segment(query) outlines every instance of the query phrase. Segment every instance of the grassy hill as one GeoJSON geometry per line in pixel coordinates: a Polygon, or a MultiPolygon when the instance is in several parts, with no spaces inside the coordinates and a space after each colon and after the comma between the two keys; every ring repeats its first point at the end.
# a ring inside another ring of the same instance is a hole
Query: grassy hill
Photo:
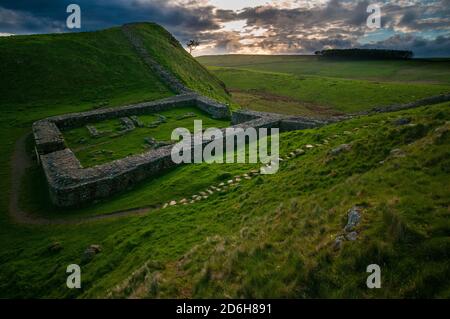
{"type": "Polygon", "coordinates": [[[173,95],[165,85],[154,75],[149,72],[147,67],[135,53],[119,27],[106,30],[87,33],[80,33],[22,36],[4,37],[0,38],[0,66],[2,70],[2,76],[0,80],[0,106],[3,112],[14,112],[19,107],[24,110],[44,107],[48,109],[60,104],[86,104],[93,108],[99,106],[116,105],[123,102],[114,100],[120,96],[124,99],[139,101],[157,99],[173,95]]]}
{"type": "Polygon", "coordinates": [[[192,58],[192,57],[170,33],[160,26],[156,24],[141,23],[132,25],[133,30],[142,38],[144,45],[156,61],[174,74],[188,87],[202,94],[223,102],[230,102],[230,97],[226,91],[225,86],[219,79],[211,75],[204,66],[192,58]]]}
{"type": "MultiPolygon", "coordinates": [[[[278,174],[244,179],[224,192],[215,193],[202,201],[160,209],[159,205],[174,199],[178,201],[255,169],[256,165],[200,164],[183,166],[111,199],[73,210],[61,210],[50,205],[45,181],[37,164],[33,163],[20,181],[12,180],[13,157],[23,137],[30,133],[33,121],[52,115],[86,110],[107,105],[112,106],[168,96],[173,94],[152,75],[131,49],[118,28],[91,33],[0,38],[1,64],[9,76],[1,78],[0,110],[0,243],[0,298],[167,297],[450,297],[448,253],[450,244],[449,204],[449,139],[450,103],[401,112],[363,117],[313,130],[285,133],[280,136],[282,163],[278,174]],[[357,240],[344,242],[339,250],[333,246],[346,223],[348,209],[361,206],[362,221],[357,228],[357,240]],[[9,213],[13,184],[20,185],[20,207],[39,223],[24,224],[12,219],[9,213]],[[378,263],[382,270],[382,290],[370,290],[365,287],[367,264],[378,263]],[[66,286],[66,267],[74,262],[82,266],[82,290],[69,290],[66,286]],[[86,249],[93,244],[102,246],[101,252],[91,259],[84,258],[86,249]],[[112,213],[140,208],[139,214],[99,219],[112,213]],[[288,153],[300,148],[306,150],[304,155],[287,160],[288,153]],[[351,144],[351,149],[337,154],[331,151],[343,144],[351,144]],[[27,61],[29,68],[21,65],[20,61],[27,61]],[[83,61],[76,67],[73,61],[83,61]]],[[[166,32],[151,24],[135,25],[147,39],[147,45],[158,45],[169,50],[157,58],[163,64],[164,55],[181,56],[178,77],[188,85],[197,85],[199,91],[227,99],[218,81],[172,43],[166,32]]],[[[32,154],[32,140],[27,138],[27,154],[32,154]]]]}
{"type": "MultiPolygon", "coordinates": [[[[7,244],[2,250],[0,271],[2,296],[103,297],[338,297],[448,297],[450,291],[448,255],[450,226],[449,221],[449,135],[450,103],[395,113],[360,118],[314,130],[286,133],[281,136],[281,155],[284,159],[293,150],[300,148],[307,150],[305,155],[282,162],[279,173],[242,182],[225,193],[218,193],[203,201],[187,206],[181,205],[161,210],[150,210],[145,216],[129,217],[71,225],[18,227],[1,239],[7,244]],[[356,241],[345,241],[339,251],[334,248],[335,239],[341,234],[346,223],[348,210],[355,206],[361,207],[362,223],[357,227],[358,237],[356,241]],[[65,266],[71,262],[83,264],[83,290],[71,291],[65,288],[65,266]],[[366,266],[373,263],[379,264],[382,270],[383,290],[370,290],[365,287],[366,266]],[[102,252],[89,262],[82,262],[83,251],[91,244],[101,244],[102,252]],[[334,155],[331,151],[344,143],[352,145],[349,151],[334,155]],[[49,249],[56,241],[63,247],[59,252],[49,249]],[[398,119],[410,119],[410,124],[398,125],[398,119]],[[308,144],[315,146],[310,151],[304,147],[308,144]]],[[[121,204],[124,208],[132,199],[144,203],[155,199],[149,191],[164,199],[169,194],[176,199],[187,197],[208,185],[216,185],[232,176],[250,171],[251,167],[200,164],[183,167],[145,187],[147,198],[143,197],[143,189],[137,189],[95,208],[121,204]]]]}
{"type": "Polygon", "coordinates": [[[366,110],[378,106],[407,103],[426,97],[450,92],[450,60],[375,61],[366,61],[326,60],[311,56],[266,56],[226,55],[198,57],[199,61],[208,65],[211,71],[224,81],[233,95],[234,101],[243,107],[260,111],[268,111],[292,114],[322,116],[366,110]]]}

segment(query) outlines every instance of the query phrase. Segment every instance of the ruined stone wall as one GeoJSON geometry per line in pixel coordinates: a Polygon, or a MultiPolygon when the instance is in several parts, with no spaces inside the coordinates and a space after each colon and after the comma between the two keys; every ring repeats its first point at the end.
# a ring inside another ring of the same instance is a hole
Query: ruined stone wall
{"type": "Polygon", "coordinates": [[[66,148],[60,129],[68,129],[83,126],[87,124],[110,119],[155,113],[181,107],[191,106],[195,106],[217,119],[226,119],[230,117],[229,111],[227,106],[205,98],[200,98],[195,94],[189,94],[185,95],[180,95],[156,101],[149,102],[115,108],[108,108],[79,113],[74,113],[51,117],[34,123],[32,128],[35,140],[37,151],[41,154],[45,154],[66,148]]]}
{"type": "MultiPolygon", "coordinates": [[[[161,174],[178,165],[172,161],[171,154],[172,146],[167,146],[155,150],[113,161],[106,164],[88,168],[83,168],[73,152],[69,149],[58,150],[41,156],[41,161],[49,186],[50,197],[53,203],[60,207],[68,207],[77,206],[111,196],[132,187],[141,181],[161,174]]],[[[279,121],[266,118],[262,118],[240,124],[232,127],[245,129],[249,127],[258,128],[270,128],[279,126],[279,121]]],[[[211,140],[203,139],[201,143],[196,145],[193,138],[191,141],[186,141],[186,149],[190,149],[192,158],[195,147],[204,148],[211,140]]],[[[230,138],[234,138],[234,134],[227,133],[227,129],[222,129],[222,142],[225,148],[230,138]]]]}
{"type": "Polygon", "coordinates": [[[34,123],[32,129],[35,141],[36,149],[39,154],[44,154],[64,149],[65,147],[65,143],[62,135],[56,124],[50,121],[46,120],[42,120],[34,123]]]}

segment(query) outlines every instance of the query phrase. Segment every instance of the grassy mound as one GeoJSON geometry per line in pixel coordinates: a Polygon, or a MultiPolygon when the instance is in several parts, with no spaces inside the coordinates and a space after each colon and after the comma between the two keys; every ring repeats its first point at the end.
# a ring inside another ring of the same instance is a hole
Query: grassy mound
{"type": "Polygon", "coordinates": [[[180,44],[172,35],[159,25],[151,23],[140,23],[131,25],[133,31],[140,35],[143,41],[144,45],[156,61],[170,71],[176,76],[188,87],[202,94],[223,102],[230,102],[230,98],[223,83],[214,76],[202,65],[198,62],[188,53],[183,48],[180,44]]]}
{"type": "MultiPolygon", "coordinates": [[[[2,292],[11,296],[104,297],[320,297],[449,297],[448,239],[449,231],[449,138],[450,102],[438,106],[361,118],[313,130],[285,133],[281,137],[281,155],[284,159],[291,151],[309,144],[315,146],[303,156],[282,162],[281,169],[277,174],[244,181],[226,193],[216,193],[207,200],[186,206],[182,205],[151,212],[147,216],[122,219],[69,226],[39,227],[39,233],[18,229],[1,255],[2,292]],[[83,290],[70,291],[65,288],[65,266],[70,263],[82,263],[83,250],[90,244],[100,244],[103,248],[101,253],[83,264],[83,290]],[[334,249],[335,239],[341,234],[346,223],[348,210],[354,206],[362,207],[362,220],[357,229],[357,241],[345,241],[340,251],[334,249]],[[365,285],[367,264],[380,264],[382,271],[382,290],[368,290],[365,285]],[[330,151],[343,144],[350,144],[352,149],[336,154],[330,151]],[[48,249],[56,241],[64,248],[56,252],[48,249]],[[411,123],[399,125],[406,118],[411,123]],[[20,255],[13,253],[20,246],[20,255]]],[[[196,193],[197,181],[207,180],[214,185],[233,176],[234,172],[223,175],[229,168],[219,165],[185,165],[176,173],[156,182],[156,188],[148,187],[142,195],[158,191],[163,194],[181,186],[190,179],[196,193]]],[[[144,197],[130,196],[124,203],[134,199],[142,201],[144,197]]],[[[184,197],[190,194],[181,192],[174,196],[184,197]]]]}
{"type": "Polygon", "coordinates": [[[91,108],[114,105],[126,100],[140,101],[158,99],[173,95],[169,90],[146,66],[135,53],[119,27],[96,32],[4,37],[0,38],[0,66],[2,70],[2,76],[0,80],[0,107],[2,111],[13,112],[18,108],[25,110],[36,107],[47,108],[51,109],[55,104],[74,104],[87,103],[91,108]],[[117,97],[123,98],[116,101],[117,97]]]}

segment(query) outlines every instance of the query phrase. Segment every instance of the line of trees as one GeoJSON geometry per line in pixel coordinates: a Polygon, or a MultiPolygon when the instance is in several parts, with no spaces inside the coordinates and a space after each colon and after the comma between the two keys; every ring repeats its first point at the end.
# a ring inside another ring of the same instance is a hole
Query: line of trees
{"type": "Polygon", "coordinates": [[[367,59],[371,60],[382,59],[411,59],[414,55],[412,51],[400,50],[369,49],[330,49],[328,50],[317,51],[314,53],[318,56],[329,58],[337,58],[360,59],[367,59]]]}

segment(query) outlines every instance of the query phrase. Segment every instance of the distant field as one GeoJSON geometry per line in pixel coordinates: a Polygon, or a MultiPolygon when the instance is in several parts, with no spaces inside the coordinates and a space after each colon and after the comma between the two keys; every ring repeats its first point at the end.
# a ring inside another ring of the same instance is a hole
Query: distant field
{"type": "Polygon", "coordinates": [[[378,106],[410,102],[426,97],[450,92],[450,60],[424,61],[328,61],[309,56],[252,56],[230,55],[228,56],[209,56],[197,58],[199,61],[209,66],[210,70],[224,82],[233,95],[234,102],[242,107],[262,111],[315,116],[326,116],[369,109],[378,106]]]}
{"type": "Polygon", "coordinates": [[[314,56],[297,56],[293,55],[289,56],[239,55],[224,55],[220,56],[206,56],[196,58],[202,63],[207,66],[217,66],[249,69],[263,71],[288,73],[298,75],[310,75],[354,79],[361,79],[379,81],[388,81],[434,83],[441,83],[450,84],[450,59],[422,60],[398,61],[349,61],[341,60],[337,61],[320,59],[314,56]]]}
{"type": "Polygon", "coordinates": [[[65,139],[68,145],[73,151],[84,167],[87,167],[105,163],[131,155],[138,154],[150,150],[150,146],[145,141],[146,138],[152,138],[159,142],[170,142],[172,131],[179,127],[186,128],[193,132],[194,124],[194,120],[202,120],[203,128],[213,127],[220,128],[229,126],[229,121],[212,119],[206,114],[195,107],[187,107],[137,117],[144,127],[136,127],[133,131],[121,133],[123,129],[119,118],[90,124],[100,132],[100,136],[96,137],[92,137],[86,127],[81,127],[64,132],[65,139]],[[159,123],[159,115],[165,118],[165,122],[159,123]]]}
{"type": "Polygon", "coordinates": [[[412,83],[392,83],[311,76],[300,76],[283,73],[274,73],[227,68],[210,67],[212,71],[222,80],[226,83],[237,103],[246,108],[289,114],[316,115],[320,114],[325,115],[359,111],[377,106],[409,102],[429,96],[449,92],[449,87],[444,85],[431,85],[412,83]]]}

